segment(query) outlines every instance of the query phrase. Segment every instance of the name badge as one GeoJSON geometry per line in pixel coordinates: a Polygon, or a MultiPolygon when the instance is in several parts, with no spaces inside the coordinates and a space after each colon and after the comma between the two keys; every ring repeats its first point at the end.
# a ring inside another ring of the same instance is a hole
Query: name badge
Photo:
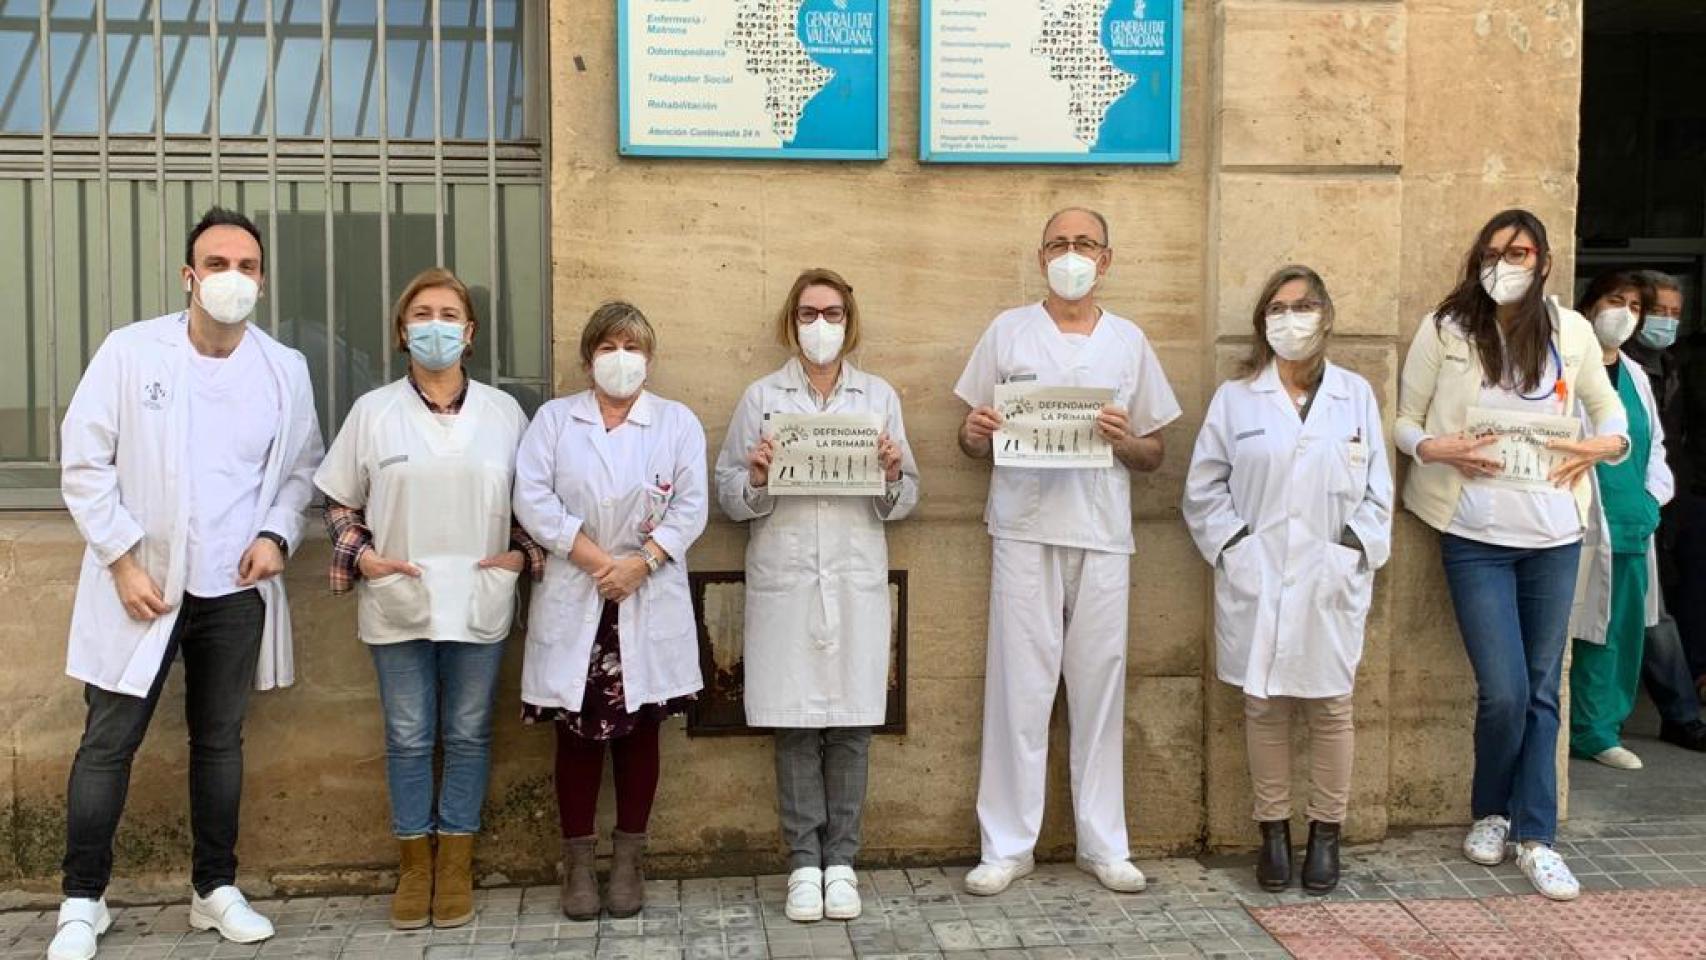
{"type": "Polygon", "coordinates": [[[1347,453],[1350,466],[1357,471],[1366,467],[1368,456],[1368,444],[1360,438],[1354,438],[1347,443],[1347,453]]]}

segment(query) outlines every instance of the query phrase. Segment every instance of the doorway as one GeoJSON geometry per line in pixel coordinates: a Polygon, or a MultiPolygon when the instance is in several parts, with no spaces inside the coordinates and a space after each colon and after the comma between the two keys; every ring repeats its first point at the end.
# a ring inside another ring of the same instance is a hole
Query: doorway
{"type": "Polygon", "coordinates": [[[1663,513],[1660,583],[1673,613],[1682,608],[1683,644],[1696,650],[1692,665],[1643,682],[1634,713],[1623,728],[1623,743],[1644,761],[1641,770],[1615,770],[1590,760],[1571,759],[1569,814],[1574,822],[1622,822],[1706,815],[1706,756],[1660,740],[1661,720],[1655,701],[1668,703],[1675,717],[1679,700],[1663,680],[1689,687],[1706,668],[1706,591],[1688,570],[1685,541],[1696,531],[1688,515],[1706,516],[1706,470],[1691,471],[1690,462],[1706,463],[1706,278],[1706,97],[1706,6],[1695,0],[1586,0],[1585,9],[1575,292],[1579,298],[1595,275],[1612,270],[1656,270],[1673,277],[1683,296],[1680,333],[1668,360],[1685,386],[1666,402],[1681,404],[1683,436],[1667,441],[1667,459],[1679,476],[1677,498],[1663,513]],[[1703,402],[1687,402],[1690,392],[1703,402]]]}

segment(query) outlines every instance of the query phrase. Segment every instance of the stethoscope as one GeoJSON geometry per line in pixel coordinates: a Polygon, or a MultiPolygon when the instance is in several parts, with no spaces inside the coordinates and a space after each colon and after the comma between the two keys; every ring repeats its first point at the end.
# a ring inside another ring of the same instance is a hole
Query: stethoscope
{"type": "Polygon", "coordinates": [[[1557,372],[1555,381],[1551,388],[1533,396],[1526,395],[1517,390],[1518,397],[1524,400],[1535,401],[1545,399],[1548,394],[1556,395],[1562,403],[1566,390],[1561,355],[1554,338],[1549,338],[1548,343],[1549,351],[1557,372]]]}

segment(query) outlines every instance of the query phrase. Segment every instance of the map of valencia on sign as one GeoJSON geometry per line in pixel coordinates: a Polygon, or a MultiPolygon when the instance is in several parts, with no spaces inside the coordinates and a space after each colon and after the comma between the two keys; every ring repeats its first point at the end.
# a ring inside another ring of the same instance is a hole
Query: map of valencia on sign
{"type": "Polygon", "coordinates": [[[1175,162],[1178,158],[1181,0],[922,0],[921,159],[940,162],[1125,163],[1175,162]]]}
{"type": "Polygon", "coordinates": [[[887,151],[888,0],[619,0],[621,152],[632,155],[798,158],[883,158],[887,151]]]}

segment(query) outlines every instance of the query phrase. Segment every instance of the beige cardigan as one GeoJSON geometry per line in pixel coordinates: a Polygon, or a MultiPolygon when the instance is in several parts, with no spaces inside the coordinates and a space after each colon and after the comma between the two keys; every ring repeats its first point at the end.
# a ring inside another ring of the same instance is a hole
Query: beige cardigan
{"type": "MultiPolygon", "coordinates": [[[[1478,403],[1484,378],[1478,354],[1461,330],[1449,320],[1438,324],[1430,313],[1417,330],[1400,379],[1395,441],[1399,451],[1416,459],[1416,449],[1425,439],[1455,434],[1465,427],[1469,408],[1478,403]]],[[[1557,304],[1555,298],[1548,301],[1570,398],[1581,402],[1599,435],[1627,435],[1626,411],[1603,368],[1601,350],[1590,323],[1578,313],[1557,304]]],[[[1447,530],[1456,513],[1463,483],[1462,474],[1445,463],[1422,463],[1418,457],[1409,469],[1403,492],[1403,505],[1436,530],[1447,530]]],[[[1572,489],[1584,527],[1590,515],[1591,490],[1586,475],[1572,489]]]]}

